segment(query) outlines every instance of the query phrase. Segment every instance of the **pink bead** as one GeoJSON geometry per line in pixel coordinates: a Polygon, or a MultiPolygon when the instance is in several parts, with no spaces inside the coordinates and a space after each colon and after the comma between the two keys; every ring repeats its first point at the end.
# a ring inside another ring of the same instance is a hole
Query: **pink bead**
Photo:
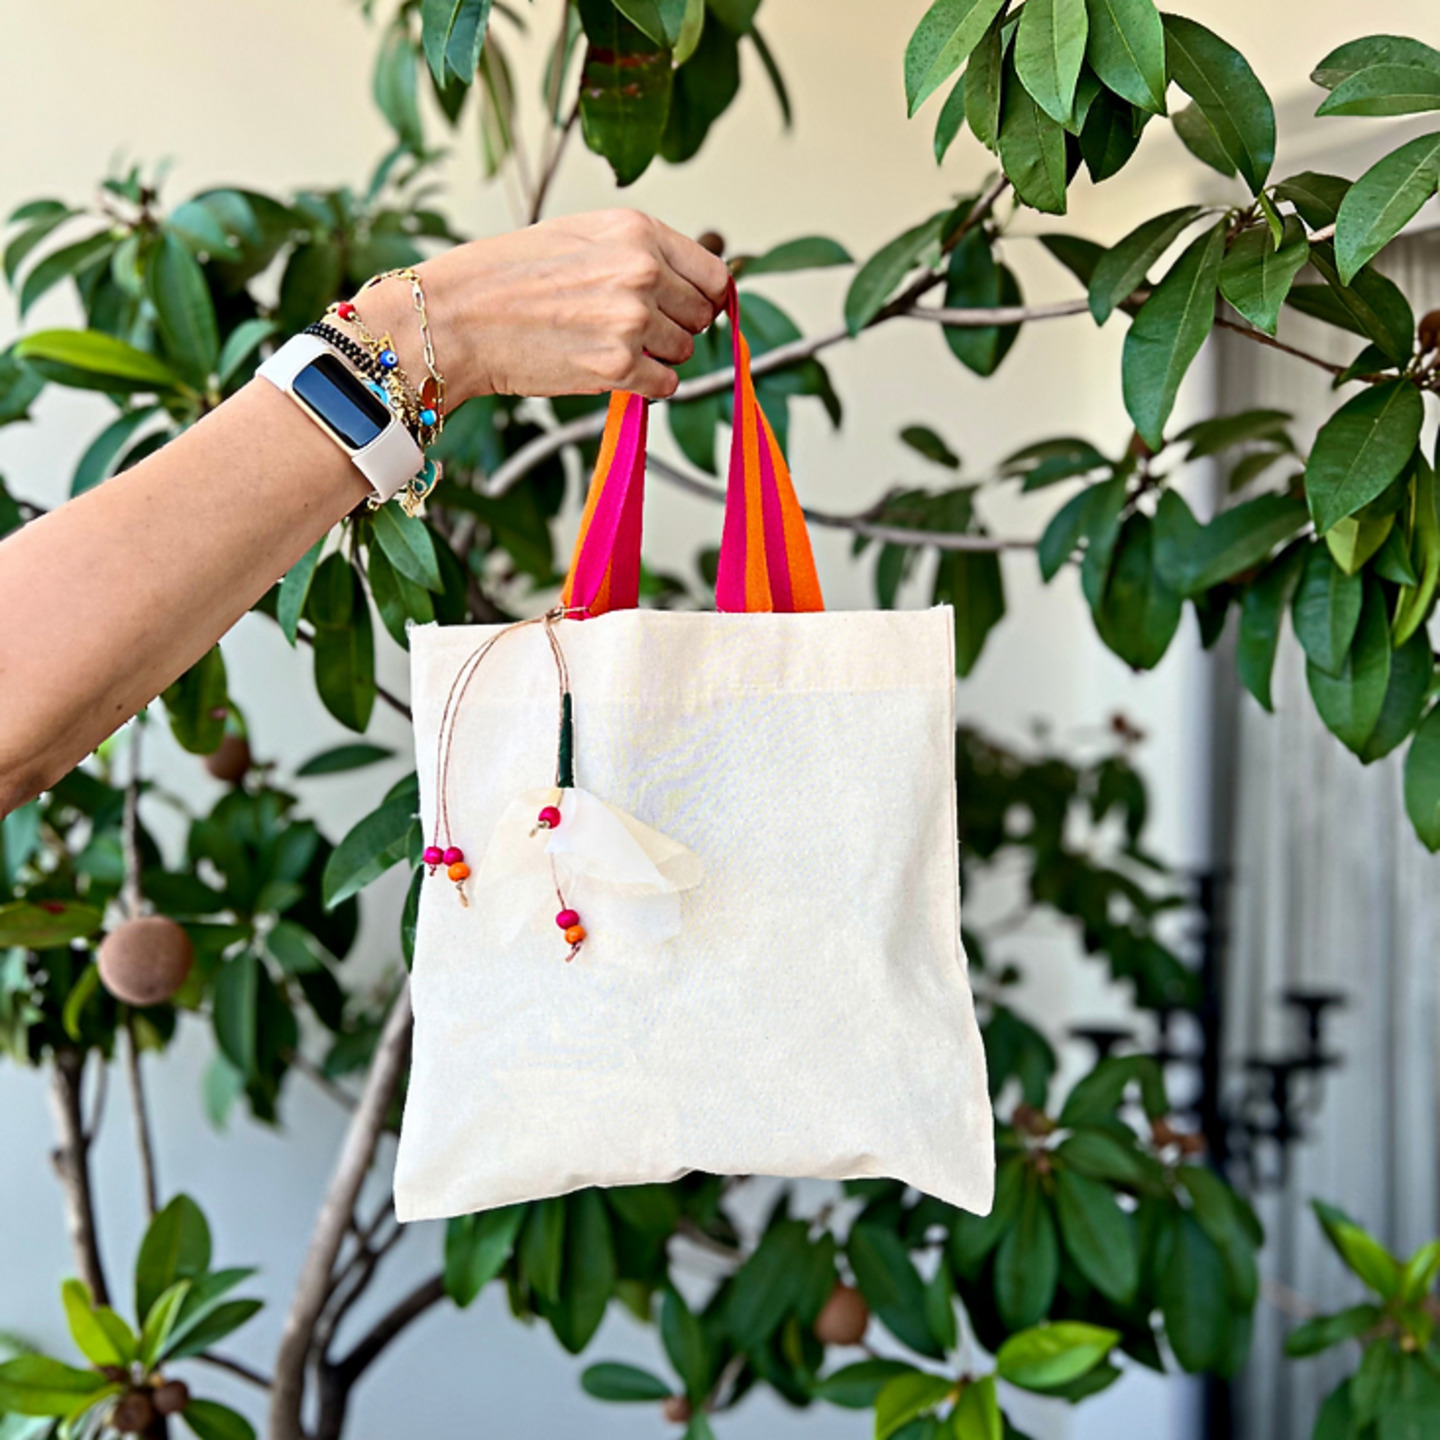
{"type": "Polygon", "coordinates": [[[580,923],[580,916],[575,910],[566,908],[556,915],[556,924],[560,929],[565,930],[580,923]]]}
{"type": "Polygon", "coordinates": [[[538,822],[542,827],[555,828],[560,824],[562,818],[560,810],[552,805],[543,808],[538,817],[538,822]]]}
{"type": "Polygon", "coordinates": [[[444,850],[443,854],[441,858],[443,863],[448,866],[462,862],[464,858],[463,852],[460,848],[452,846],[444,850]]]}
{"type": "Polygon", "coordinates": [[[423,860],[426,866],[436,867],[442,864],[444,860],[444,853],[439,846],[428,846],[423,853],[423,860]]]}

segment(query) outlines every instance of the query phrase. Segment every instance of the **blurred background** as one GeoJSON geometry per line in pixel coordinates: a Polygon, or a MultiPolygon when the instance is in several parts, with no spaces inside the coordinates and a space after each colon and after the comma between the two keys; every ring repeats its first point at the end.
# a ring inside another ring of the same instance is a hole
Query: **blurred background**
{"type": "MultiPolygon", "coordinates": [[[[1304,691],[1299,651],[1286,641],[1274,721],[1239,693],[1225,649],[1202,654],[1188,610],[1181,639],[1152,674],[1137,677],[1098,641],[1073,571],[1044,588],[1027,558],[1007,562],[1008,616],[959,694],[960,715],[1005,740],[1047,734],[1069,748],[1104,743],[1117,713],[1147,737],[1137,754],[1153,795],[1150,849],[1183,871],[1232,873],[1226,963],[1238,977],[1225,1018],[1236,1063],[1296,1044],[1288,987],[1347,994],[1327,1033],[1345,1064],[1327,1077],[1319,1127],[1260,1205],[1273,1240],[1254,1356],[1243,1386],[1257,1435],[1298,1436],[1323,1378],[1276,1360],[1285,1297],[1324,1307],[1345,1302],[1339,1271],[1320,1262],[1303,1205],[1317,1192],[1348,1208],[1401,1252],[1430,1237],[1439,1219],[1435,965],[1439,867],[1404,828],[1395,762],[1360,770],[1294,695],[1304,691]]],[[[377,32],[353,0],[0,2],[0,85],[9,117],[0,210],[41,194],[82,202],[111,162],[171,160],[169,195],[225,183],[274,191],[363,180],[392,139],[369,94],[377,32]]],[[[828,233],[861,257],[934,208],[937,185],[926,125],[906,121],[900,62],[920,1],[769,0],[765,30],[791,89],[796,123],[785,131],[771,91],[751,76],[693,164],[653,167],[622,198],[690,234],[718,230],[732,250],[756,253],[797,234],[828,233]]],[[[904,319],[832,351],[828,365],[847,412],[837,432],[813,406],[797,410],[789,450],[801,499],[834,511],[859,511],[892,486],[918,482],[916,457],[894,438],[898,423],[933,427],[976,474],[1041,435],[1076,434],[1114,451],[1131,431],[1119,397],[1120,323],[1100,330],[1084,316],[1025,328],[1000,375],[983,382],[949,361],[938,329],[919,342],[904,319]]],[[[356,1434],[648,1436],[669,1433],[658,1414],[597,1406],[578,1390],[579,1368],[543,1329],[515,1325],[494,1288],[464,1315],[439,1311],[415,1327],[363,1385],[356,1434]]],[[[278,1131],[236,1116],[222,1138],[205,1121],[198,1082],[209,1046],[197,1027],[150,1072],[166,1185],[206,1193],[221,1257],[229,1234],[260,1244],[261,1291],[281,1298],[295,1275],[345,1118],[319,1094],[297,1085],[278,1131]]],[[[1246,53],[1277,103],[1281,173],[1308,167],[1353,176],[1407,133],[1407,122],[1315,122],[1308,68],[1336,43],[1368,30],[1435,36],[1433,0],[1309,1],[1175,0],[1246,53]]],[[[40,1161],[53,1141],[43,1078],[0,1066],[0,1313],[41,1343],[64,1345],[54,1286],[70,1259],[54,1178],[40,1161]]],[[[288,769],[344,736],[308,684],[308,660],[252,615],[224,643],[256,753],[288,769]]],[[[1110,244],[1142,214],[1213,196],[1225,183],[1186,154],[1167,127],[1152,126],[1128,170],[1099,190],[1077,179],[1064,229],[1110,244]]],[[[1199,1435],[1199,1385],[1139,1373],[1079,1410],[1025,1396],[1016,1418],[1045,1440],[1199,1435]]],[[[1223,338],[1211,342],[1183,389],[1177,419],[1271,403],[1294,412],[1303,444],[1329,402],[1325,379],[1223,338]]],[[[1135,1024],[1123,991],[1077,957],[1069,932],[1040,926],[1012,940],[1028,976],[1016,1003],[1050,1031],[1135,1024]]],[[[0,471],[17,491],[46,505],[63,501],[75,461],[105,412],[100,398],[50,388],[30,425],[0,429],[0,471]]],[[[306,807],[336,839],[409,767],[405,726],[382,707],[371,730],[398,758],[359,775],[297,781],[306,807]]],[[[716,508],[657,482],[651,485],[646,557],[681,572],[719,535],[716,508]]],[[[444,169],[449,214],[462,234],[489,234],[521,223],[503,180],[484,184],[472,134],[461,134],[444,169]]],[[[105,1243],[130,1254],[143,1227],[129,1136],[112,1123],[97,1150],[105,1243]]],[[[825,1439],[866,1434],[865,1415],[789,1412],[766,1394],[727,1423],[727,1436],[825,1439]]],[[[1051,227],[1027,211],[1005,242],[1030,302],[1073,296],[1076,282],[1031,238],[1051,227]]],[[[807,333],[837,322],[845,283],[826,270],[765,282],[807,333]]],[[[608,168],[576,143],[558,172],[548,214],[615,204],[608,168]]],[[[848,535],[816,532],[817,558],[832,609],[873,604],[869,575],[851,561],[848,535]]],[[[391,873],[367,894],[359,964],[389,963],[404,877],[391,873]]],[[[1440,302],[1440,246],[1422,233],[1387,257],[1421,310],[1440,302]]],[[[204,806],[221,787],[154,726],[151,758],[165,784],[204,806]]],[[[995,532],[1033,539],[1053,507],[1013,495],[985,511],[995,532]]],[[[654,1337],[613,1308],[594,1350],[644,1363],[654,1337]]],[[[954,146],[942,182],[957,196],[980,186],[988,157],[974,144],[954,146]]],[[[282,1310],[268,1307],[239,1347],[259,1362],[273,1348],[282,1310]]],[[[77,322],[69,298],[56,289],[26,318],[27,329],[77,322]]],[[[518,89],[540,86],[539,43],[510,46],[518,89]]],[[[439,1229],[396,1260],[419,1276],[434,1264],[439,1229]]],[[[1208,513],[1214,477],[1195,465],[1185,484],[1197,513],[1208,513]]],[[[387,647],[380,683],[405,693],[404,656],[387,647]]],[[[1075,1038],[1060,1048],[1066,1073],[1079,1073],[1094,1046],[1075,1038]]],[[[964,903],[999,913],[1007,899],[999,883],[964,903]]],[[[1286,318],[1310,349],[1326,354],[1321,327],[1286,318]]],[[[0,300],[0,345],[20,329],[9,295],[0,300]]],[[[928,603],[918,583],[901,601],[928,603]]]]}

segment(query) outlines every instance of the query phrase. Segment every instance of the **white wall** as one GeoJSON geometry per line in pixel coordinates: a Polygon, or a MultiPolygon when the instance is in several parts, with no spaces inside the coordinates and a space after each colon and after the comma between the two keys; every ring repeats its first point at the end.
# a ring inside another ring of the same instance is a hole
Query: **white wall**
{"type": "MultiPolygon", "coordinates": [[[[201,5],[174,0],[0,0],[0,86],[9,119],[0,208],[46,193],[83,201],[111,156],[176,159],[169,195],[227,181],[263,188],[362,180],[388,139],[367,95],[375,36],[347,0],[201,5]]],[[[752,63],[742,98],[689,167],[655,166],[627,197],[691,234],[714,226],[745,251],[820,230],[863,254],[983,178],[985,156],[963,138],[938,178],[928,148],[933,115],[906,122],[899,78],[904,39],[924,4],[772,0],[761,14],[794,93],[797,129],[781,134],[774,102],[752,63]]],[[[861,508],[891,484],[937,481],[894,438],[903,423],[931,423],[961,451],[972,476],[1017,446],[1049,434],[1080,433],[1113,450],[1129,433],[1118,397],[1119,322],[1098,334],[1085,317],[1027,328],[997,380],[981,383],[953,362],[939,335],[898,320],[828,357],[848,412],[843,432],[798,406],[791,453],[802,497],[831,509],[861,508]]],[[[1083,743],[1118,708],[1153,736],[1143,753],[1155,793],[1154,847],[1175,863],[1195,862],[1206,852],[1205,681],[1188,616],[1181,640],[1152,677],[1135,678],[1096,641],[1072,575],[1041,588],[1027,556],[1006,561],[1011,613],[960,696],[964,715],[1013,739],[1043,720],[1061,743],[1083,743]]],[[[421,1429],[440,1440],[480,1433],[662,1435],[659,1417],[589,1403],[548,1333],[516,1327],[492,1294],[470,1316],[436,1315],[414,1329],[361,1390],[357,1438],[421,1429]]],[[[330,1103],[295,1081],[278,1134],[242,1123],[222,1139],[202,1121],[196,1084],[209,1042],[194,1022],[172,1054],[150,1070],[159,1113],[163,1186],[193,1189],[209,1206],[224,1263],[261,1262],[261,1289],[278,1301],[294,1275],[341,1124],[330,1103]]],[[[70,1265],[47,1154],[50,1124],[40,1077],[0,1068],[0,1325],[63,1348],[55,1281],[70,1265]]],[[[1424,0],[1372,0],[1362,20],[1342,1],[1183,0],[1174,7],[1209,23],[1245,50],[1290,116],[1306,113],[1304,72],[1333,44],[1365,29],[1426,33],[1434,8],[1424,0]]],[[[243,622],[225,647],[261,755],[289,766],[342,737],[315,702],[305,667],[266,623],[243,622]]],[[[1074,228],[1103,241],[1118,237],[1138,216],[1222,187],[1154,126],[1127,178],[1095,194],[1082,180],[1073,189],[1074,228]]],[[[47,395],[33,425],[0,431],[0,470],[21,495],[55,504],[103,406],[80,396],[47,395]]],[[[1185,1434],[1184,1391],[1139,1375],[1079,1412],[1023,1413],[1037,1436],[1185,1434]]],[[[1122,1015],[1125,1000],[1057,934],[1022,947],[1036,974],[1021,1002],[1055,1025],[1122,1015]]],[[[114,1093],[98,1156],[103,1244],[117,1274],[139,1235],[138,1190],[121,1093],[114,1093]]],[[[715,509],[654,485],[648,553],[674,566],[719,533],[715,509]]],[[[480,187],[472,132],[458,137],[452,206],[461,228],[480,233],[511,224],[501,187],[480,187]]],[[[334,836],[370,807],[399,764],[356,778],[302,782],[304,799],[334,836]]],[[[859,1437],[865,1420],[838,1411],[795,1419],[765,1400],[725,1425],[726,1434],[859,1437]]],[[[1061,225],[1024,214],[1006,251],[1033,300],[1070,296],[1075,284],[1028,236],[1061,225]]],[[[757,288],[786,304],[806,329],[835,322],[844,276],[782,277],[757,288]]],[[[552,212],[613,203],[607,171],[575,145],[553,193],[552,212]]],[[[870,604],[869,578],[850,564],[846,539],[830,531],[815,538],[831,605],[870,604]]],[[[397,886],[383,883],[368,898],[360,964],[374,969],[392,958],[397,886]]],[[[203,805],[215,790],[194,761],[155,741],[167,784],[203,805]]],[[[434,1266],[439,1233],[427,1226],[394,1260],[394,1290],[434,1266]]],[[[650,1356],[653,1338],[613,1316],[590,1356],[650,1356]]],[[[995,530],[1034,536],[1053,504],[987,504],[995,530]]],[[[266,1364],[281,1316],[270,1309],[235,1349],[266,1364]]],[[[65,300],[54,296],[35,311],[33,324],[68,323],[65,300]]],[[[1203,411],[1209,394],[1201,372],[1182,396],[1182,412],[1203,411]]],[[[374,732],[404,752],[404,728],[380,709],[374,732]]],[[[0,300],[0,341],[15,329],[8,300],[0,300]]],[[[387,680],[405,687],[399,654],[387,658],[387,680]]],[[[522,52],[519,68],[533,79],[534,54],[522,52]]],[[[215,1387],[253,1408],[242,1389],[215,1387]]]]}

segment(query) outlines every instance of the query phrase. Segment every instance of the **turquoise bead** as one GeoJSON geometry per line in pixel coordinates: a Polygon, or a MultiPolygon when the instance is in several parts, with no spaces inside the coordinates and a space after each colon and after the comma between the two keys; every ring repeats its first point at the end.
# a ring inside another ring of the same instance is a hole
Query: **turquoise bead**
{"type": "Polygon", "coordinates": [[[438,418],[437,413],[434,409],[426,408],[420,411],[420,420],[423,425],[429,426],[433,426],[438,418]]]}

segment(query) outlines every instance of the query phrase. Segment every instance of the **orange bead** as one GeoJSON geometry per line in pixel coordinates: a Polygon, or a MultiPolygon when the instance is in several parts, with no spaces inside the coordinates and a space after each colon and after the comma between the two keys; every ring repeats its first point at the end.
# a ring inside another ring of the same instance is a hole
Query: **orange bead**
{"type": "Polygon", "coordinates": [[[465,862],[455,862],[448,867],[447,874],[452,881],[461,882],[470,876],[471,872],[470,867],[465,862]]]}
{"type": "Polygon", "coordinates": [[[585,940],[587,932],[583,925],[576,924],[569,927],[564,931],[564,937],[567,943],[575,945],[585,940]]]}

